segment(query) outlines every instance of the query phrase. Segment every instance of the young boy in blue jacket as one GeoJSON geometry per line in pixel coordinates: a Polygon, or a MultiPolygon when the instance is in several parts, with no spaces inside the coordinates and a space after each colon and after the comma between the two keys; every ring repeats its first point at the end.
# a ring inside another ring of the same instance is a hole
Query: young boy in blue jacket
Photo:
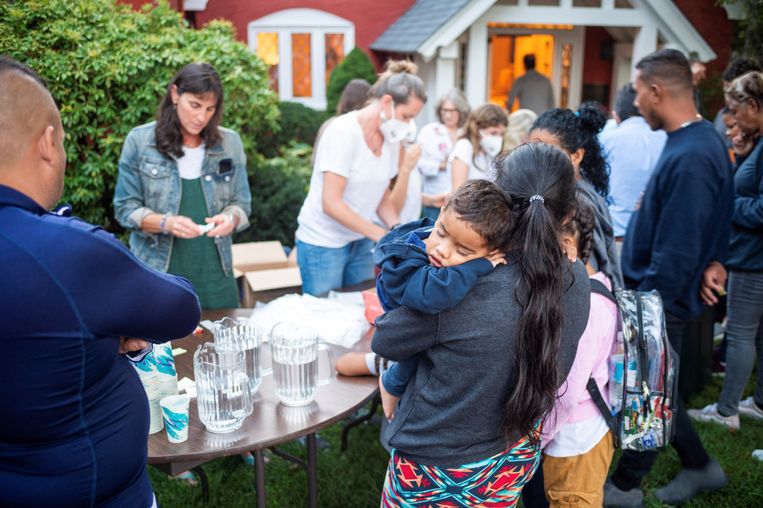
{"type": "MultiPolygon", "coordinates": [[[[488,273],[497,265],[506,263],[505,255],[510,243],[510,232],[513,226],[511,201],[495,183],[485,180],[471,180],[461,187],[443,208],[436,223],[426,218],[399,226],[387,233],[377,244],[373,259],[381,270],[376,282],[377,295],[384,310],[391,310],[401,305],[426,314],[436,314],[459,304],[476,283],[479,277],[488,273]]],[[[379,368],[376,354],[349,353],[338,360],[336,370],[346,375],[378,374],[381,370],[380,387],[385,413],[388,418],[392,417],[397,401],[402,395],[417,365],[417,356],[399,363],[392,362],[386,369],[379,368]]]]}

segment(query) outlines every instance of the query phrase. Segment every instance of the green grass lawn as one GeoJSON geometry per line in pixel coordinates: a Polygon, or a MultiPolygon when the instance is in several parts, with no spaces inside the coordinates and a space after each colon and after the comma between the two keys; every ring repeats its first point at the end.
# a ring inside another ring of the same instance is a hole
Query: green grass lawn
{"type": "MultiPolygon", "coordinates": [[[[320,433],[331,446],[318,452],[319,506],[341,508],[378,507],[388,456],[378,441],[379,425],[365,424],[350,431],[350,448],[344,455],[338,450],[342,425],[336,425],[320,433]]],[[[763,463],[752,458],[751,453],[754,448],[763,448],[763,422],[742,417],[742,429],[735,435],[716,425],[696,423],[696,427],[709,453],[720,462],[730,479],[730,485],[715,493],[703,495],[685,506],[692,507],[763,507],[763,463]]],[[[150,474],[158,500],[163,508],[210,507],[250,507],[255,505],[254,471],[237,456],[213,461],[204,466],[210,481],[211,500],[208,504],[202,502],[199,488],[188,487],[184,482],[170,480],[166,475],[150,467],[150,474]]],[[[268,507],[305,507],[307,500],[307,487],[306,476],[300,468],[277,457],[271,457],[266,467],[266,478],[268,507]]],[[[676,453],[671,449],[661,455],[650,475],[645,480],[646,491],[650,492],[668,482],[681,467],[676,453]]],[[[690,402],[689,407],[701,407],[717,400],[723,379],[715,378],[705,390],[690,402]]],[[[293,442],[282,449],[304,458],[305,448],[293,442]]],[[[651,507],[663,506],[649,493],[645,505],[651,507]]]]}

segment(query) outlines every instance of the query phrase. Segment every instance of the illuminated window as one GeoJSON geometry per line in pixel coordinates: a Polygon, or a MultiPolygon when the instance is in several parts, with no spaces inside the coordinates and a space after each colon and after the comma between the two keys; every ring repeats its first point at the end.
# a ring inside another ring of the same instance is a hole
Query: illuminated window
{"type": "Polygon", "coordinates": [[[248,23],[248,38],[250,48],[268,65],[272,87],[278,93],[281,100],[299,102],[317,109],[326,109],[326,88],[330,74],[354,46],[355,38],[354,25],[349,21],[334,15],[314,9],[285,9],[248,23]]]}
{"type": "Polygon", "coordinates": [[[256,54],[268,67],[268,73],[271,86],[275,92],[279,92],[278,71],[279,58],[278,37],[278,33],[272,32],[261,32],[256,34],[256,54]]]}
{"type": "Polygon", "coordinates": [[[342,62],[345,56],[344,49],[344,34],[327,34],[325,36],[325,45],[326,63],[325,82],[328,84],[331,73],[338,64],[342,62]]]}
{"type": "Polygon", "coordinates": [[[291,38],[292,62],[292,91],[293,97],[312,97],[312,92],[311,50],[311,35],[303,33],[292,33],[291,38]]]}

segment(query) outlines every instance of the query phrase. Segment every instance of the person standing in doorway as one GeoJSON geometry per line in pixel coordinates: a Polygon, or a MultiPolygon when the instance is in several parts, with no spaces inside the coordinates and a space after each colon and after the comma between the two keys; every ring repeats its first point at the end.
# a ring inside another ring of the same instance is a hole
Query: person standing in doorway
{"type": "Polygon", "coordinates": [[[549,79],[535,70],[536,59],[534,54],[528,54],[523,57],[523,61],[526,72],[516,80],[511,89],[506,104],[506,109],[510,112],[512,108],[515,98],[519,100],[519,107],[525,109],[533,110],[538,116],[546,111],[555,107],[555,103],[553,91],[551,83],[549,79]]]}
{"type": "MultiPolygon", "coordinates": [[[[701,288],[703,284],[715,291],[721,291],[727,275],[722,264],[726,256],[734,198],[731,164],[724,143],[710,122],[704,121],[698,113],[693,100],[692,74],[686,57],[677,50],[665,49],[646,56],[636,66],[635,103],[652,130],[664,129],[668,137],[665,147],[645,191],[640,208],[632,218],[627,231],[622,251],[622,267],[626,288],[645,291],[657,289],[663,301],[668,339],[680,357],[685,325],[702,313],[701,288]]],[[[712,491],[723,487],[729,482],[720,465],[707,454],[687,414],[682,397],[678,394],[672,445],[681,459],[682,469],[670,483],[656,491],[655,496],[665,504],[680,504],[705,491],[712,491]]],[[[623,453],[616,469],[605,486],[605,506],[640,506],[643,502],[642,480],[651,469],[658,455],[658,451],[638,452],[628,450],[623,453]]]]}

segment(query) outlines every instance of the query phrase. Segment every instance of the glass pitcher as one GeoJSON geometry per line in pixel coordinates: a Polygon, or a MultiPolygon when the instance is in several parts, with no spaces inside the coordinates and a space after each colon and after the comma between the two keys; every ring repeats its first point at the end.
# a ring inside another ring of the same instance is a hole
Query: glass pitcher
{"type": "Polygon", "coordinates": [[[317,386],[327,384],[334,375],[334,360],[331,351],[327,345],[319,343],[318,336],[313,330],[293,323],[282,322],[275,325],[270,334],[270,340],[273,370],[276,394],[283,404],[289,406],[305,406],[314,400],[317,386]],[[325,352],[329,362],[329,375],[324,379],[318,380],[318,354],[321,350],[325,352]]]}
{"type": "Polygon", "coordinates": [[[262,368],[262,347],[263,341],[262,330],[255,326],[253,322],[244,318],[238,319],[226,317],[213,323],[213,332],[215,344],[221,349],[244,352],[245,360],[245,372],[249,379],[249,384],[251,395],[255,395],[262,381],[262,376],[267,373],[262,368]]]}
{"type": "Polygon", "coordinates": [[[197,392],[197,403],[200,420],[210,432],[217,433],[231,432],[241,427],[243,420],[253,412],[253,405],[249,379],[245,372],[245,352],[219,348],[216,344],[208,342],[198,348],[194,355],[194,373],[197,392]]]}

